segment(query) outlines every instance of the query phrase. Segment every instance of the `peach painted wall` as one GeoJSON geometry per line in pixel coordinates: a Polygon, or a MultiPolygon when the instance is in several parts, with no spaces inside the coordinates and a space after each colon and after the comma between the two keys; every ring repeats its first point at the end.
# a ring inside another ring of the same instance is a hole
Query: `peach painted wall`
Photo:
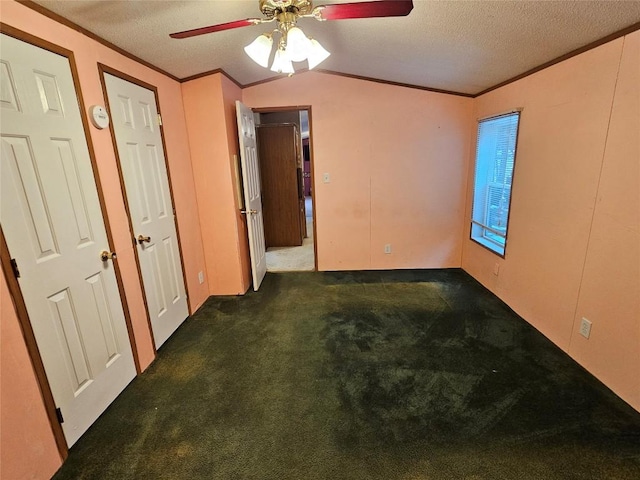
{"type": "Polygon", "coordinates": [[[235,122],[235,99],[240,97],[240,89],[221,74],[215,74],[181,84],[195,180],[195,188],[198,201],[210,294],[223,295],[244,294],[249,286],[246,266],[243,259],[247,254],[245,244],[246,235],[236,200],[234,158],[237,153],[237,140],[235,122]]]}
{"type": "MultiPolygon", "coordinates": [[[[640,410],[640,339],[639,184],[639,87],[638,41],[640,33],[618,39],[475,99],[474,117],[479,118],[523,107],[516,158],[507,250],[504,261],[468,239],[468,225],[472,187],[469,183],[462,267],[500,297],[524,318],[636,408],[640,410]],[[588,341],[578,334],[580,320],[584,315],[593,322],[591,337],[588,341]],[[493,275],[494,264],[499,264],[499,275],[493,275]]],[[[474,150],[470,151],[469,176],[473,175],[474,150]]],[[[472,129],[475,143],[475,124],[472,129]]]]}
{"type": "Polygon", "coordinates": [[[0,465],[0,478],[9,480],[28,479],[49,479],[60,466],[61,461],[35,378],[28,352],[24,342],[4,275],[0,280],[0,353],[0,444],[1,448],[0,465]],[[13,372],[20,372],[19,376],[13,372]]]}
{"type": "MultiPolygon", "coordinates": [[[[208,284],[198,284],[198,271],[204,270],[204,258],[188,143],[179,83],[134,61],[129,59],[68,27],[47,18],[13,1],[2,1],[2,22],[74,52],[85,107],[95,104],[105,105],[97,64],[102,63],[157,87],[163,119],[169,166],[184,257],[190,308],[194,311],[208,296],[208,284]]],[[[114,147],[108,130],[99,131],[91,126],[90,134],[105,200],[107,217],[114,237],[114,249],[117,254],[142,370],[154,360],[153,346],[142,295],[117,168],[114,147]]],[[[47,419],[29,414],[25,408],[10,412],[15,416],[14,421],[2,427],[2,472],[9,472],[7,479],[38,478],[37,472],[51,464],[51,455],[58,456],[55,445],[42,436],[43,448],[35,448],[36,443],[28,442],[23,430],[25,425],[42,424],[34,428],[34,432],[50,430],[47,419]],[[4,440],[9,438],[13,439],[10,449],[4,440]]],[[[42,402],[30,364],[23,358],[16,362],[16,369],[2,369],[2,383],[9,385],[27,383],[33,387],[22,389],[15,399],[16,404],[41,406],[42,402]]],[[[22,339],[14,335],[2,340],[2,361],[10,363],[12,352],[25,348],[22,339]]],[[[3,331],[19,328],[14,309],[5,307],[3,302],[1,322],[3,331]]],[[[2,403],[3,417],[10,404],[2,403]]]]}
{"type": "Polygon", "coordinates": [[[591,229],[569,351],[576,360],[640,411],[640,30],[625,37],[597,194],[591,229]],[[582,316],[593,321],[592,333],[588,341],[576,333],[582,316]]]}
{"type": "Polygon", "coordinates": [[[353,270],[458,267],[461,263],[462,233],[465,203],[470,121],[473,99],[314,72],[308,72],[243,89],[243,102],[250,107],[269,107],[311,105],[318,264],[318,270],[353,270]],[[384,244],[392,244],[392,254],[384,254],[384,244]],[[323,173],[330,174],[330,183],[323,183],[323,173]]]}

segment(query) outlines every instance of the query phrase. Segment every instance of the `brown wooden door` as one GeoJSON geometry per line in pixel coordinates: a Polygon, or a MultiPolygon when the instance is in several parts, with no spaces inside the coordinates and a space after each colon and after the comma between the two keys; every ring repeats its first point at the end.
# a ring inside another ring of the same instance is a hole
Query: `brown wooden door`
{"type": "Polygon", "coordinates": [[[287,124],[278,124],[274,125],[257,125],[257,134],[262,192],[265,239],[266,247],[295,246],[301,245],[304,234],[304,226],[301,222],[298,166],[299,158],[297,144],[297,131],[295,125],[287,124]]]}

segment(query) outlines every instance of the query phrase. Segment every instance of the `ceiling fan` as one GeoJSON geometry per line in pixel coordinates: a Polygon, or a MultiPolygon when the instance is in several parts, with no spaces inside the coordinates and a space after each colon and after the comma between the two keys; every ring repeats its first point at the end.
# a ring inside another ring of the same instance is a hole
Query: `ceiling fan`
{"type": "Polygon", "coordinates": [[[308,38],[296,24],[299,18],[314,18],[320,21],[362,18],[404,16],[408,15],[413,8],[413,0],[380,0],[338,4],[321,5],[314,7],[312,0],[259,0],[259,6],[264,18],[251,18],[198,28],[170,34],[172,38],[181,39],[226,30],[276,21],[276,28],[271,32],[261,35],[249,45],[245,47],[245,52],[257,63],[267,69],[273,43],[273,33],[280,33],[280,38],[271,70],[278,73],[294,74],[292,62],[307,61],[311,70],[330,55],[315,39],[308,38]]]}

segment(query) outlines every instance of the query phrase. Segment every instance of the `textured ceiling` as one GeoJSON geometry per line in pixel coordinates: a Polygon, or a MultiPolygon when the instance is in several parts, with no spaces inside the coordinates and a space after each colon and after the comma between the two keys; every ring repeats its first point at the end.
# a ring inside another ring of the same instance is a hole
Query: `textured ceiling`
{"type": "MultiPolygon", "coordinates": [[[[414,0],[414,8],[408,17],[360,19],[319,22],[314,19],[301,19],[298,24],[306,33],[321,42],[332,54],[319,68],[354,75],[470,94],[479,92],[640,21],[640,1],[552,1],[548,0],[452,1],[414,0]]],[[[153,0],[113,1],[76,0],[38,0],[37,3],[77,24],[130,53],[179,78],[183,78],[221,68],[243,86],[272,77],[273,73],[253,63],[241,49],[271,26],[254,26],[209,34],[189,39],[178,40],[169,38],[169,33],[251,17],[259,17],[258,0],[188,1],[153,0]]],[[[317,0],[314,4],[343,3],[348,1],[317,0]]]]}

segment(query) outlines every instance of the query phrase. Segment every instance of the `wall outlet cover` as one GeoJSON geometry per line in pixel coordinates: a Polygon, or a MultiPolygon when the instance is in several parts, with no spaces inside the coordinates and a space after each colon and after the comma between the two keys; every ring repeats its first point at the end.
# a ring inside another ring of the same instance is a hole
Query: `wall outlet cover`
{"type": "Polygon", "coordinates": [[[591,325],[592,327],[592,322],[587,319],[583,317],[581,321],[579,333],[583,336],[588,339],[590,335],[591,325]]]}

